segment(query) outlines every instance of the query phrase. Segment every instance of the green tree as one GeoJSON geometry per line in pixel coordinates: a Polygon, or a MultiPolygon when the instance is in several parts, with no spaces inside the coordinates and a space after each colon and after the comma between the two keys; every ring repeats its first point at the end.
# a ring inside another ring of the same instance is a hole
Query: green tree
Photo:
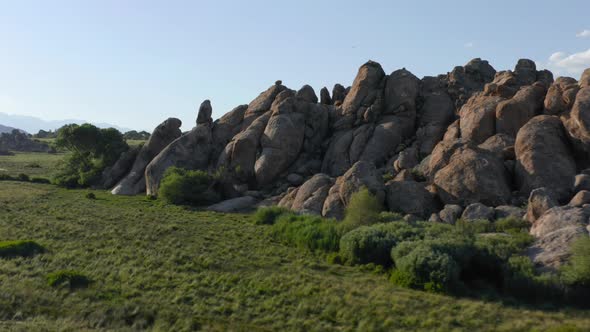
{"type": "Polygon", "coordinates": [[[59,185],[67,187],[85,187],[96,184],[100,179],[100,175],[105,168],[114,164],[122,153],[128,149],[128,146],[120,132],[113,128],[105,129],[100,129],[93,125],[89,124],[78,125],[76,124],[70,124],[64,126],[57,131],[56,146],[62,148],[69,150],[71,153],[64,162],[61,172],[55,177],[54,182],[59,185]]]}

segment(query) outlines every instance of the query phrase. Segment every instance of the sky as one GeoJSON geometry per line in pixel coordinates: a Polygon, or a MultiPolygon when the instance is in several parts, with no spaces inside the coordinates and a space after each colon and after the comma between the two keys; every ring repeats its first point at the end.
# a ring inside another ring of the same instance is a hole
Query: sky
{"type": "Polygon", "coordinates": [[[40,117],[47,120],[76,119],[117,124],[122,127],[150,131],[167,117],[179,117],[185,130],[194,126],[199,104],[206,99],[211,99],[214,118],[218,118],[236,106],[248,103],[277,80],[295,90],[308,83],[316,90],[339,83],[350,86],[359,67],[368,60],[378,61],[387,73],[405,67],[419,77],[445,73],[475,57],[486,59],[498,70],[512,69],[519,58],[534,59],[539,68],[549,68],[556,76],[565,75],[578,79],[583,69],[590,66],[590,1],[460,1],[329,1],[309,0],[287,1],[198,0],[190,1],[111,0],[63,1],[0,0],[0,112],[40,117]]]}

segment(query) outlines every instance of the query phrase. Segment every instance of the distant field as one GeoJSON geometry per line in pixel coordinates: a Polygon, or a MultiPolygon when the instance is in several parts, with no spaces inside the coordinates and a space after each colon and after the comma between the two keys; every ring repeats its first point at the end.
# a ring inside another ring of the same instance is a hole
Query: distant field
{"type": "MultiPolygon", "coordinates": [[[[542,305],[538,307],[457,298],[399,288],[391,284],[384,273],[376,273],[361,267],[349,267],[325,263],[324,257],[274,241],[268,233],[268,226],[254,225],[249,215],[202,212],[164,204],[141,197],[116,197],[104,191],[66,190],[50,185],[0,181],[0,241],[17,240],[34,240],[46,248],[47,252],[30,258],[0,258],[0,330],[36,331],[41,330],[134,330],[149,329],[165,331],[201,330],[226,331],[294,330],[299,331],[409,331],[418,330],[453,331],[590,331],[590,312],[542,305]],[[93,281],[87,289],[52,288],[46,280],[49,273],[74,270],[93,281]],[[96,199],[85,198],[90,191],[96,195],[96,199]]],[[[11,157],[1,157],[0,164],[12,174],[37,171],[37,175],[48,175],[61,156],[44,154],[18,154],[11,157]],[[43,168],[27,169],[27,163],[39,163],[43,168]]]]}
{"type": "Polygon", "coordinates": [[[138,146],[138,145],[146,143],[146,140],[126,140],[127,144],[130,146],[138,146]]]}
{"type": "Polygon", "coordinates": [[[28,175],[31,177],[42,177],[49,178],[56,173],[59,162],[63,159],[65,155],[61,153],[55,154],[23,152],[14,152],[15,156],[0,156],[0,174],[7,174],[13,176],[23,173],[28,175]]]}

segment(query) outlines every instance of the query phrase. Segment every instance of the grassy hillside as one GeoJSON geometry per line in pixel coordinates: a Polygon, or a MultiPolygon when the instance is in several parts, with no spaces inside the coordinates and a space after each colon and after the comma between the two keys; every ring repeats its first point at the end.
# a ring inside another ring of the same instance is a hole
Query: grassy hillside
{"type": "MultiPolygon", "coordinates": [[[[325,258],[275,242],[268,233],[269,226],[254,225],[249,215],[211,213],[167,205],[142,197],[117,197],[101,191],[93,191],[97,199],[87,199],[88,190],[66,190],[50,185],[0,181],[0,248],[5,241],[32,240],[44,247],[46,252],[27,257],[0,258],[0,330],[154,330],[158,331],[209,330],[263,331],[267,330],[326,331],[402,331],[423,330],[446,331],[590,331],[590,312],[563,308],[531,307],[436,295],[392,286],[385,275],[360,267],[349,267],[325,263],[325,258]],[[64,270],[89,279],[90,283],[74,287],[50,285],[64,270]]],[[[1,166],[17,165],[8,172],[19,173],[26,158],[16,155],[11,164],[4,160],[1,166]]]]}

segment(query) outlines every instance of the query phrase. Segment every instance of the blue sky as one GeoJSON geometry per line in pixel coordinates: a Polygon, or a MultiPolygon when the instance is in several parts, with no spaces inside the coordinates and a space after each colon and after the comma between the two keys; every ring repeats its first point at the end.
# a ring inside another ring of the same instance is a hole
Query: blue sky
{"type": "Polygon", "coordinates": [[[216,119],[239,104],[246,104],[278,79],[294,90],[308,83],[318,92],[322,86],[332,87],[334,83],[351,84],[359,66],[370,59],[380,62],[388,73],[404,66],[419,77],[444,73],[476,56],[486,59],[497,69],[512,69],[518,58],[530,58],[560,74],[578,78],[582,68],[590,67],[590,1],[496,1],[482,4],[471,1],[223,1],[134,1],[130,0],[72,1],[0,1],[0,112],[36,116],[51,120],[74,118],[113,123],[125,127],[150,130],[165,118],[172,116],[182,119],[186,130],[193,127],[199,103],[205,99],[211,99],[216,119]]]}

